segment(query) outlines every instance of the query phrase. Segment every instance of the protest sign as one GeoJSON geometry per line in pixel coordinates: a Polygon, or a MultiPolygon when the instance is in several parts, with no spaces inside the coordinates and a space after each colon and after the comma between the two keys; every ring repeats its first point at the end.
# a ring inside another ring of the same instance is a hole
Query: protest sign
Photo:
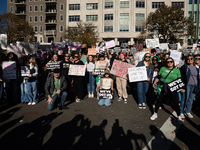
{"type": "Polygon", "coordinates": [[[179,78],[175,80],[169,83],[168,82],[168,86],[171,92],[178,92],[182,89],[183,89],[185,85],[184,84],[181,79],[182,78],[179,78]]]}
{"type": "Polygon", "coordinates": [[[138,51],[136,49],[135,47],[131,47],[130,52],[130,54],[134,55],[132,54],[138,51]]]}
{"type": "Polygon", "coordinates": [[[106,44],[103,42],[98,42],[100,43],[96,43],[96,48],[97,48],[99,52],[104,52],[106,49],[106,44]]]}
{"type": "Polygon", "coordinates": [[[146,67],[144,66],[142,67],[140,67],[128,68],[129,80],[129,82],[133,82],[146,81],[148,79],[147,74],[146,67]]]}
{"type": "Polygon", "coordinates": [[[14,61],[3,61],[2,67],[3,71],[3,78],[6,79],[16,79],[16,62],[14,61]]]}
{"type": "Polygon", "coordinates": [[[60,62],[53,62],[51,63],[46,63],[48,64],[47,69],[47,70],[60,69],[60,62]]]}
{"type": "Polygon", "coordinates": [[[171,56],[174,60],[175,64],[175,66],[178,65],[182,54],[183,53],[175,50],[171,50],[170,53],[170,58],[171,56]]]}
{"type": "Polygon", "coordinates": [[[10,51],[11,52],[15,53],[18,57],[18,58],[22,56],[21,54],[22,54],[19,48],[20,47],[18,47],[14,45],[8,45],[7,48],[7,55],[10,51]]]}
{"type": "Polygon", "coordinates": [[[169,49],[168,44],[170,43],[160,43],[159,45],[159,49],[166,50],[168,51],[169,49]]]}
{"type": "Polygon", "coordinates": [[[88,48],[88,55],[96,55],[96,52],[97,54],[96,48],[88,48]]]}
{"type": "Polygon", "coordinates": [[[63,50],[58,50],[58,55],[63,55],[63,50]]]}
{"type": "Polygon", "coordinates": [[[128,68],[136,67],[135,66],[118,60],[114,60],[113,65],[111,69],[111,72],[110,73],[115,75],[118,76],[122,77],[123,78],[128,79],[128,68]]]}
{"type": "Polygon", "coordinates": [[[147,48],[154,47],[152,48],[159,47],[159,39],[157,38],[153,39],[146,39],[146,46],[147,48]]]}
{"type": "Polygon", "coordinates": [[[37,42],[33,43],[29,43],[21,42],[17,41],[16,44],[17,48],[18,46],[20,50],[23,54],[23,50],[24,51],[26,55],[31,54],[35,54],[35,52],[38,48],[38,43],[37,42]]]}
{"type": "Polygon", "coordinates": [[[182,54],[187,55],[191,52],[192,49],[183,49],[181,50],[182,54]]]}
{"type": "Polygon", "coordinates": [[[41,57],[41,53],[43,53],[39,50],[37,51],[35,51],[35,57],[36,59],[40,59],[41,57]]]}
{"type": "Polygon", "coordinates": [[[135,47],[137,51],[142,50],[143,50],[143,44],[133,44],[133,47],[135,47]]]}
{"type": "Polygon", "coordinates": [[[0,34],[0,45],[3,50],[6,50],[7,44],[7,34],[0,34]]]}
{"type": "Polygon", "coordinates": [[[82,76],[86,76],[85,75],[86,66],[84,65],[74,65],[70,64],[69,72],[68,75],[82,76]]]}
{"type": "Polygon", "coordinates": [[[99,92],[99,99],[112,99],[112,92],[113,91],[109,90],[100,89],[99,92]]]}
{"type": "Polygon", "coordinates": [[[159,54],[163,52],[163,50],[158,48],[155,48],[156,52],[156,54],[159,54]]]}
{"type": "Polygon", "coordinates": [[[128,51],[128,49],[123,49],[121,50],[123,53],[127,53],[128,51]]]}
{"type": "Polygon", "coordinates": [[[177,50],[181,49],[181,44],[180,43],[176,43],[177,45],[177,50]]]}
{"type": "Polygon", "coordinates": [[[100,77],[102,77],[105,73],[105,69],[95,69],[94,72],[94,74],[100,77]]]}
{"type": "Polygon", "coordinates": [[[52,45],[41,45],[41,43],[38,47],[38,49],[41,49],[43,51],[47,51],[51,49],[52,49],[52,45]]]}
{"type": "Polygon", "coordinates": [[[150,51],[148,50],[142,50],[144,51],[139,51],[135,53],[134,54],[134,60],[137,60],[138,62],[141,61],[146,53],[150,53],[150,51]]]}
{"type": "Polygon", "coordinates": [[[178,50],[178,45],[176,44],[168,44],[169,49],[174,50],[178,50]]]}
{"type": "Polygon", "coordinates": [[[121,52],[121,48],[119,47],[115,47],[114,50],[115,53],[120,53],[121,52]]]}
{"type": "Polygon", "coordinates": [[[68,45],[69,50],[76,51],[80,51],[81,49],[81,45],[83,45],[79,42],[69,42],[68,45]]]}
{"type": "Polygon", "coordinates": [[[21,66],[21,76],[24,77],[29,75],[30,74],[30,70],[28,66],[21,66]]]}
{"type": "Polygon", "coordinates": [[[113,40],[106,42],[106,48],[110,48],[115,47],[115,41],[113,40]]]}
{"type": "Polygon", "coordinates": [[[123,48],[127,48],[128,47],[128,43],[121,43],[121,47],[123,48]]]}

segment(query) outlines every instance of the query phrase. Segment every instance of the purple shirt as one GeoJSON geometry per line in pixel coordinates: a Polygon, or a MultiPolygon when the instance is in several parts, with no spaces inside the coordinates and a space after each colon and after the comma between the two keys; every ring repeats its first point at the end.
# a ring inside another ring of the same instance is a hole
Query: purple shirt
{"type": "Polygon", "coordinates": [[[188,66],[188,69],[190,69],[191,73],[189,80],[187,84],[190,85],[197,85],[197,73],[198,75],[196,68],[196,66],[188,66]]]}

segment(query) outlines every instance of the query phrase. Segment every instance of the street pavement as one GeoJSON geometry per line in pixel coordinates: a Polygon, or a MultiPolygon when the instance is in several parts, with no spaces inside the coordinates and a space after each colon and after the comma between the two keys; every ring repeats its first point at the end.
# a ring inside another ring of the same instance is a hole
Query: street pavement
{"type": "Polygon", "coordinates": [[[193,113],[194,117],[193,119],[185,119],[185,126],[180,126],[172,115],[173,110],[169,105],[164,104],[162,109],[158,113],[158,117],[155,121],[151,121],[149,118],[152,114],[152,107],[142,110],[138,109],[137,104],[132,95],[130,94],[128,99],[128,103],[126,104],[122,101],[117,101],[117,96],[110,107],[100,107],[96,98],[86,98],[79,103],[73,102],[68,102],[64,103],[70,108],[67,110],[61,110],[55,109],[51,112],[47,110],[46,101],[44,99],[34,106],[29,106],[26,104],[22,104],[8,105],[4,103],[0,105],[0,146],[2,150],[9,150],[13,149],[20,150],[49,150],[53,149],[60,150],[100,150],[98,149],[107,150],[137,150],[144,149],[163,150],[167,149],[176,150],[200,150],[200,117],[193,113]],[[175,137],[172,141],[170,137],[175,137]],[[173,128],[173,132],[169,130],[173,128]],[[168,120],[168,125],[166,121],[166,120],[168,120]],[[166,125],[171,127],[164,126],[166,125]]]}

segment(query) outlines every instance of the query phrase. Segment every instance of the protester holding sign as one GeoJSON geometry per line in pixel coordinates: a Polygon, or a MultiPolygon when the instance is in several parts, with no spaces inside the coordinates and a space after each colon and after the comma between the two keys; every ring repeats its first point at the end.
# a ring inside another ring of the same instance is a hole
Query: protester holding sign
{"type": "MultiPolygon", "coordinates": [[[[127,102],[128,95],[127,92],[127,87],[126,89],[127,84],[127,80],[121,77],[117,76],[116,79],[116,83],[119,99],[118,97],[118,101],[120,101],[124,100],[125,105],[127,102]]],[[[121,53],[119,57],[119,60],[123,62],[128,63],[126,60],[126,55],[125,53],[121,53]]]]}
{"type": "MultiPolygon", "coordinates": [[[[61,62],[59,61],[59,57],[58,54],[54,54],[51,60],[46,64],[47,68],[49,65],[48,63],[58,63],[61,62]]],[[[53,71],[53,69],[51,71],[53,71]]],[[[54,68],[54,69],[56,69],[54,68]]]]}
{"type": "Polygon", "coordinates": [[[151,62],[151,57],[150,53],[146,53],[143,58],[143,60],[138,63],[137,67],[139,67],[146,66],[147,76],[148,77],[147,81],[141,81],[137,83],[137,87],[138,99],[138,108],[141,109],[146,109],[146,101],[148,97],[149,99],[148,91],[150,84],[151,86],[152,77],[154,69],[154,67],[151,62]]]}
{"type": "MultiPolygon", "coordinates": [[[[110,77],[110,73],[108,69],[107,71],[106,69],[104,77],[101,79],[101,85],[99,89],[100,90],[105,90],[105,93],[106,91],[110,91],[111,89],[111,93],[110,92],[108,96],[108,93],[106,93],[105,94],[105,96],[108,98],[102,99],[99,100],[98,104],[101,106],[106,105],[104,106],[109,106],[111,105],[111,101],[110,94],[114,94],[113,93],[113,81],[110,77]]],[[[102,94],[99,90],[98,93],[100,96],[100,97],[101,99],[101,94],[102,95],[104,94],[103,92],[102,94]]]]}
{"type": "MultiPolygon", "coordinates": [[[[177,79],[181,77],[181,73],[180,73],[179,69],[175,68],[175,64],[173,59],[170,57],[168,58],[167,58],[165,63],[165,67],[162,67],[159,72],[157,79],[154,81],[153,88],[156,89],[160,89],[159,87],[161,87],[161,90],[159,97],[156,102],[154,114],[150,117],[151,120],[155,120],[158,116],[157,115],[158,110],[161,105],[164,98],[166,97],[170,97],[170,101],[171,99],[174,105],[175,110],[177,114],[179,123],[182,124],[183,124],[183,121],[180,115],[180,109],[178,99],[178,93],[176,92],[172,92],[168,89],[167,84],[168,83],[177,79]],[[160,83],[158,82],[160,79],[160,83]],[[164,86],[159,86],[162,85],[164,86]]],[[[180,91],[183,92],[184,92],[184,90],[180,91]]]]}
{"type": "Polygon", "coordinates": [[[135,65],[135,61],[133,57],[133,54],[129,54],[129,55],[128,59],[126,59],[129,64],[135,65]]]}
{"type": "Polygon", "coordinates": [[[38,103],[38,99],[37,94],[38,94],[37,83],[38,67],[36,63],[36,61],[34,57],[32,56],[29,58],[28,59],[27,65],[29,66],[30,70],[30,74],[28,75],[27,88],[27,96],[29,101],[28,105],[36,105],[34,104],[38,103]]]}
{"type": "Polygon", "coordinates": [[[198,69],[195,65],[193,56],[187,56],[186,60],[186,64],[185,65],[181,67],[181,74],[183,81],[186,86],[186,89],[185,87],[186,92],[182,93],[182,99],[180,107],[181,117],[184,118],[185,118],[183,113],[185,113],[185,116],[189,118],[193,118],[194,117],[190,113],[194,98],[197,92],[199,92],[199,88],[200,84],[199,79],[200,81],[199,74],[199,67],[198,69]]]}

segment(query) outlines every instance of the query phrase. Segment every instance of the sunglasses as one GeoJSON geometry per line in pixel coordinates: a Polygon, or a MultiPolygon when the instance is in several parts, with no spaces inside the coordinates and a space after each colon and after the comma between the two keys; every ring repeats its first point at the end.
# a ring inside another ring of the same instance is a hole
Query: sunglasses
{"type": "Polygon", "coordinates": [[[158,61],[158,59],[153,59],[153,61],[158,61]]]}
{"type": "Polygon", "coordinates": [[[195,58],[195,60],[200,60],[200,58],[195,58]]]}
{"type": "Polygon", "coordinates": [[[167,61],[167,65],[169,63],[173,63],[173,61],[167,61]]]}
{"type": "Polygon", "coordinates": [[[145,56],[145,58],[150,58],[150,56],[145,56]]]}
{"type": "Polygon", "coordinates": [[[66,56],[64,57],[68,57],[70,56],[66,56]]]}
{"type": "Polygon", "coordinates": [[[189,58],[191,59],[187,59],[187,62],[189,60],[193,60],[193,58],[189,58]]]}
{"type": "Polygon", "coordinates": [[[78,58],[78,56],[73,56],[76,58],[78,58]]]}

